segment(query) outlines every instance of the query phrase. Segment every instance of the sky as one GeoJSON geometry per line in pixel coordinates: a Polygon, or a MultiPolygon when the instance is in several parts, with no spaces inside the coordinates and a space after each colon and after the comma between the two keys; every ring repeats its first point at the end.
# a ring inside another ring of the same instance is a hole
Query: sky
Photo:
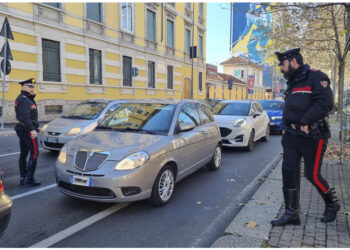
{"type": "Polygon", "coordinates": [[[225,3],[207,2],[207,36],[206,59],[206,63],[213,64],[219,66],[218,70],[222,73],[222,68],[220,65],[220,63],[226,60],[230,57],[229,43],[230,37],[230,6],[227,2],[225,3]]]}

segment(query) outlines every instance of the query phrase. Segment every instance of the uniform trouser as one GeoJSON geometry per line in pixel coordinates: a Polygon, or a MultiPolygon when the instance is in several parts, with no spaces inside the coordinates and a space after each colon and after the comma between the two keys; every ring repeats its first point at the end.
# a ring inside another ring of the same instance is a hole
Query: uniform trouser
{"type": "Polygon", "coordinates": [[[324,154],[327,148],[327,139],[317,139],[301,136],[293,135],[289,133],[285,133],[282,138],[283,154],[282,172],[283,180],[283,187],[287,189],[299,189],[300,175],[300,166],[301,156],[304,160],[304,174],[309,181],[315,186],[320,193],[327,193],[329,186],[326,180],[322,177],[321,172],[321,167],[323,159],[324,154]]]}
{"type": "Polygon", "coordinates": [[[17,136],[19,137],[20,149],[19,165],[20,173],[21,177],[27,177],[32,178],[34,175],[36,167],[38,155],[39,155],[38,140],[37,138],[33,139],[31,138],[30,133],[29,131],[24,131],[16,130],[17,136]],[[30,152],[30,154],[29,159],[27,164],[27,157],[30,152]]]}

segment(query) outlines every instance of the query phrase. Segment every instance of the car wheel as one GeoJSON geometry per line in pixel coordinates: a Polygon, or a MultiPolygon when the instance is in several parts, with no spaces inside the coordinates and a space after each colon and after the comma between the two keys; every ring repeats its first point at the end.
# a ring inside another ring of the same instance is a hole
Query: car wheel
{"type": "Polygon", "coordinates": [[[211,160],[207,165],[208,169],[211,170],[218,170],[220,166],[222,157],[222,148],[220,144],[218,144],[215,149],[213,156],[211,160]]]}
{"type": "Polygon", "coordinates": [[[266,136],[262,137],[262,141],[266,142],[267,141],[269,140],[270,132],[270,127],[268,124],[265,135],[266,136]]]}
{"type": "Polygon", "coordinates": [[[250,134],[249,141],[248,139],[248,144],[245,149],[247,150],[245,151],[251,152],[253,151],[254,145],[254,141],[255,133],[253,129],[250,134]]]}
{"type": "Polygon", "coordinates": [[[167,204],[171,199],[175,186],[175,177],[173,168],[168,165],[166,165],[159,172],[152,189],[152,193],[150,198],[149,199],[149,203],[155,206],[161,206],[167,204]]]}

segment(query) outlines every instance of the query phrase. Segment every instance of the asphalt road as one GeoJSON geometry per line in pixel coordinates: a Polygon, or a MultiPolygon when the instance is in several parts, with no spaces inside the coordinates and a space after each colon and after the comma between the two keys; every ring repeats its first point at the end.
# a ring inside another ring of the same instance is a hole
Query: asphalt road
{"type": "MultiPolygon", "coordinates": [[[[272,159],[281,152],[280,135],[271,135],[269,142],[257,142],[253,152],[247,152],[237,149],[224,148],[223,153],[222,165],[219,171],[209,171],[204,168],[186,178],[177,184],[172,201],[164,207],[154,207],[143,201],[127,204],[106,204],[73,199],[59,192],[55,186],[54,166],[58,154],[41,149],[36,175],[36,180],[42,182],[42,186],[31,188],[19,186],[18,154],[19,150],[18,141],[16,135],[2,136],[0,138],[0,166],[4,173],[5,192],[12,197],[14,204],[10,223],[4,235],[0,240],[0,247],[62,247],[192,247],[196,246],[209,247],[223,231],[225,227],[216,227],[212,225],[218,222],[221,214],[232,206],[232,202],[242,195],[243,190],[251,183],[257,180],[257,176],[272,159]],[[208,232],[213,235],[213,242],[200,241],[207,236],[208,232]]],[[[222,225],[231,223],[221,220],[222,225]]]]}

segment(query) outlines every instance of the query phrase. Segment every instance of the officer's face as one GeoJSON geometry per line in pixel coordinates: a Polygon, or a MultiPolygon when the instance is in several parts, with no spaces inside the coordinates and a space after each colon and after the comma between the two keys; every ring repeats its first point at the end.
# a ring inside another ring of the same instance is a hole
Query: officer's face
{"type": "Polygon", "coordinates": [[[32,95],[34,95],[34,87],[31,87],[27,85],[23,85],[22,87],[22,91],[23,90],[31,94],[32,95]]]}
{"type": "Polygon", "coordinates": [[[293,58],[290,62],[288,59],[284,60],[280,66],[280,69],[282,73],[284,76],[284,78],[288,79],[295,71],[298,65],[295,58],[293,58]]]}

